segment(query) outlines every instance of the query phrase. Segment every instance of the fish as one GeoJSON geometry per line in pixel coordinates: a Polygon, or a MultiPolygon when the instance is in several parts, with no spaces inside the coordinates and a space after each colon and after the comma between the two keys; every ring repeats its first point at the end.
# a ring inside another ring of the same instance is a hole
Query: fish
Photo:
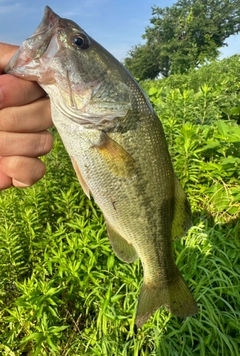
{"type": "Polygon", "coordinates": [[[38,82],[50,98],[53,121],[70,157],[81,187],[88,198],[92,197],[101,210],[105,219],[108,236],[114,252],[122,262],[131,263],[140,258],[143,268],[143,281],[136,310],[135,323],[139,329],[162,305],[173,315],[183,318],[195,315],[198,311],[197,304],[173,258],[173,240],[184,235],[191,226],[191,208],[185,193],[174,172],[163,127],[147,97],[134,78],[120,62],[73,21],[59,16],[47,5],[42,21],[33,34],[25,40],[6,66],[5,72],[24,79],[38,82]]]}

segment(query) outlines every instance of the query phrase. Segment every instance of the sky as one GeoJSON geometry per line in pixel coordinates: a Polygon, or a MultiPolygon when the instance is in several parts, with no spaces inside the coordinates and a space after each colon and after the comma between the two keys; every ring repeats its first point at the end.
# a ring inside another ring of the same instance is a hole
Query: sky
{"type": "MultiPolygon", "coordinates": [[[[118,59],[122,60],[127,56],[127,52],[134,46],[140,43],[144,43],[141,37],[144,32],[146,27],[150,24],[149,20],[152,16],[150,8],[154,5],[162,7],[170,6],[178,0],[171,0],[89,0],[47,0],[47,2],[40,0],[0,0],[0,42],[4,42],[19,45],[33,33],[42,19],[44,9],[46,5],[50,6],[60,17],[64,17],[75,21],[79,25],[92,37],[102,45],[118,59]]],[[[220,58],[228,57],[239,52],[240,48],[240,35],[231,36],[227,41],[228,46],[220,49],[221,53],[220,58]]]]}

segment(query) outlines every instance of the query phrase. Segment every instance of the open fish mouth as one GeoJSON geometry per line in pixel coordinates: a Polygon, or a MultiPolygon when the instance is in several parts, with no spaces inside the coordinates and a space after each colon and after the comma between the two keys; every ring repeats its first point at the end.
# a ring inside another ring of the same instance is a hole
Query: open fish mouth
{"type": "Polygon", "coordinates": [[[61,19],[50,7],[46,6],[43,18],[41,22],[33,34],[29,38],[25,40],[6,66],[4,70],[5,73],[14,74],[20,76],[24,76],[23,71],[27,68],[36,69],[39,65],[39,60],[42,56],[46,54],[50,56],[53,56],[59,48],[60,44],[56,40],[57,36],[53,36],[56,31],[56,27],[58,26],[61,19]],[[50,42],[54,44],[53,46],[50,46],[50,42]]]}

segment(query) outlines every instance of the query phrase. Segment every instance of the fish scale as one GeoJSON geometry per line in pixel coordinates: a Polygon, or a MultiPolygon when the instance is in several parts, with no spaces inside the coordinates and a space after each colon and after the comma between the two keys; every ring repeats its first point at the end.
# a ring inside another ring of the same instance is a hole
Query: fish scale
{"type": "Polygon", "coordinates": [[[92,196],[104,214],[109,238],[114,251],[121,260],[130,263],[140,258],[143,266],[144,278],[136,313],[136,325],[140,328],[159,307],[164,306],[175,315],[182,317],[190,316],[197,313],[197,305],[173,259],[172,239],[183,235],[191,225],[191,209],[185,194],[174,173],[163,129],[160,121],[142,90],[132,76],[114,57],[95,41],[80,27],[71,20],[63,19],[46,6],[43,20],[32,36],[24,42],[4,70],[9,73],[27,80],[35,80],[40,84],[50,97],[53,121],[61,137],[72,162],[82,188],[88,197],[92,196]]]}

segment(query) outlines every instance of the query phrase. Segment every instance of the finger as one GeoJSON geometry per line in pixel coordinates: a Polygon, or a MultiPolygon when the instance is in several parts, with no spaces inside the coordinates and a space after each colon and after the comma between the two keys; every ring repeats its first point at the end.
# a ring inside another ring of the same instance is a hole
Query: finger
{"type": "Polygon", "coordinates": [[[44,155],[52,149],[53,145],[53,138],[51,134],[47,131],[43,131],[39,133],[17,133],[1,132],[0,130],[0,152],[1,156],[23,156],[36,157],[44,155]]]}
{"type": "Polygon", "coordinates": [[[36,82],[32,82],[21,79],[8,74],[0,75],[0,109],[5,108],[3,107],[18,106],[28,104],[42,97],[46,96],[46,94],[40,86],[36,82]]]}
{"type": "MultiPolygon", "coordinates": [[[[27,104],[40,98],[47,95],[37,83],[23,80],[7,74],[0,76],[0,108],[12,106],[18,106],[27,104]]],[[[1,52],[0,61],[0,73],[3,73],[4,68],[10,59],[19,47],[17,46],[10,45],[0,42],[0,54],[1,52]]]]}
{"type": "Polygon", "coordinates": [[[8,188],[12,186],[12,179],[4,173],[5,172],[0,171],[0,190],[3,190],[8,188]]]}
{"type": "Polygon", "coordinates": [[[11,107],[0,110],[0,131],[17,132],[37,132],[45,130],[53,126],[51,115],[50,104],[50,100],[47,98],[42,98],[30,104],[18,107],[11,107]]]}
{"type": "MultiPolygon", "coordinates": [[[[34,184],[35,183],[30,184],[26,184],[19,181],[13,178],[12,181],[12,186],[19,188],[23,188],[28,187],[34,184]]],[[[37,182],[39,180],[38,178],[37,182]]]]}
{"type": "Polygon", "coordinates": [[[3,73],[4,68],[14,54],[17,50],[20,47],[12,45],[11,45],[4,43],[0,42],[0,54],[1,52],[0,61],[0,73],[3,73]]]}
{"type": "Polygon", "coordinates": [[[12,178],[12,185],[19,187],[31,186],[43,177],[46,171],[46,168],[44,164],[40,159],[36,158],[25,157],[19,156],[12,156],[10,157],[2,157],[0,160],[0,170],[8,176],[12,178]]]}

